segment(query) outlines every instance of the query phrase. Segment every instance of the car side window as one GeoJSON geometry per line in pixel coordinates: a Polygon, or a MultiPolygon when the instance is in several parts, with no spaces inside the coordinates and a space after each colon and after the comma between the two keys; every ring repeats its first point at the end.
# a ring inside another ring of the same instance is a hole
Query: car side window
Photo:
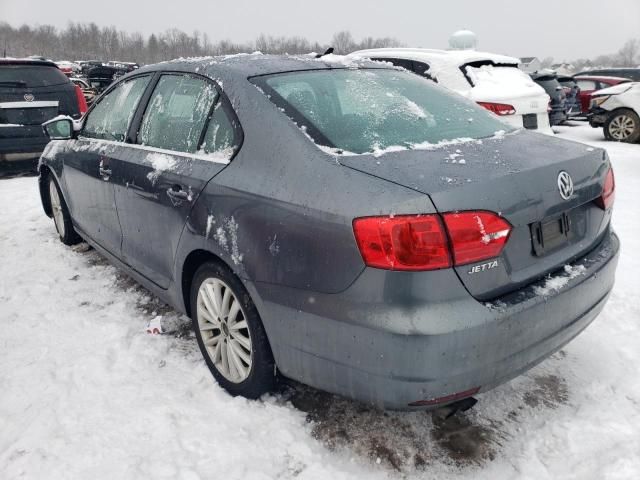
{"type": "Polygon", "coordinates": [[[137,140],[139,144],[178,152],[195,153],[198,147],[201,135],[212,107],[218,98],[218,92],[214,85],[201,78],[189,75],[171,74],[162,75],[154,89],[143,117],[137,140]]]}
{"type": "Polygon", "coordinates": [[[216,106],[212,117],[207,128],[202,146],[202,152],[205,154],[212,154],[221,155],[226,159],[230,159],[238,148],[241,141],[242,136],[239,123],[229,112],[230,107],[225,108],[225,102],[219,102],[216,106]]]}
{"type": "Polygon", "coordinates": [[[124,141],[131,121],[137,108],[138,103],[144,92],[149,82],[151,77],[147,75],[130,79],[121,83],[103,97],[99,102],[89,113],[82,131],[83,136],[91,138],[107,140],[124,141]]]}
{"type": "Polygon", "coordinates": [[[426,63],[417,61],[413,61],[414,72],[427,78],[435,82],[436,83],[438,83],[438,80],[433,76],[429,73],[430,66],[426,63]]]}
{"type": "Polygon", "coordinates": [[[591,80],[577,80],[577,84],[580,89],[583,90],[587,91],[592,90],[596,90],[596,82],[591,80]]]}
{"type": "Polygon", "coordinates": [[[376,60],[383,61],[391,63],[395,66],[403,67],[404,68],[409,71],[413,72],[414,70],[414,62],[410,60],[394,58],[378,58],[373,60],[376,60]]]}

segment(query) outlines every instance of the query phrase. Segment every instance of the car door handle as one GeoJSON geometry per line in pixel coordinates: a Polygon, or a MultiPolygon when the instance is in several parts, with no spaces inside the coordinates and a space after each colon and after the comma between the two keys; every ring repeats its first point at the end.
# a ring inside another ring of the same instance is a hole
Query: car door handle
{"type": "Polygon", "coordinates": [[[182,202],[187,201],[191,202],[192,198],[192,192],[190,187],[186,192],[180,185],[175,185],[167,190],[167,194],[171,200],[174,206],[178,206],[182,204],[182,202]]]}
{"type": "Polygon", "coordinates": [[[112,170],[109,167],[109,158],[102,155],[99,155],[99,174],[102,178],[103,180],[107,181],[112,174],[112,170]]]}
{"type": "Polygon", "coordinates": [[[99,167],[99,173],[103,180],[109,180],[110,176],[112,175],[112,171],[110,168],[106,168],[101,165],[99,167]]]}

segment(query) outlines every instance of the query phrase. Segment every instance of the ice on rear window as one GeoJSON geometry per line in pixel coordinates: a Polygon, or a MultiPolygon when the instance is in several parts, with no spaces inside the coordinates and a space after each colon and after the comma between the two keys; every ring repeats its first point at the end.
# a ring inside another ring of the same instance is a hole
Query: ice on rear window
{"type": "Polygon", "coordinates": [[[379,155],[389,152],[408,149],[431,149],[446,145],[492,137],[495,132],[513,129],[474,103],[423,78],[408,72],[391,69],[359,69],[319,70],[287,73],[253,78],[253,83],[278,107],[315,143],[325,151],[337,154],[357,154],[372,153],[379,155]]]}

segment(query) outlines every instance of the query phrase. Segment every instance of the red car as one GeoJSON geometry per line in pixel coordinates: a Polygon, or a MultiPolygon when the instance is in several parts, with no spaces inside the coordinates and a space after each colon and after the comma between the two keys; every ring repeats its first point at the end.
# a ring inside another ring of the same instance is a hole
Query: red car
{"type": "Polygon", "coordinates": [[[574,79],[580,89],[579,98],[583,115],[584,114],[588,114],[590,107],[592,94],[596,91],[622,83],[630,82],[630,80],[626,78],[607,76],[593,76],[581,75],[579,76],[575,76],[574,79]]]}

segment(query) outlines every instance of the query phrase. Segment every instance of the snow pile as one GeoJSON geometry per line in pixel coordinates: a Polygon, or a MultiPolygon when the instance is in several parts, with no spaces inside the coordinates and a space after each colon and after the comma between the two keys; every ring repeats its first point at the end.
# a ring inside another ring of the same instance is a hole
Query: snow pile
{"type": "Polygon", "coordinates": [[[586,269],[583,265],[572,266],[570,265],[566,265],[562,268],[564,273],[553,276],[548,276],[543,286],[534,286],[534,293],[539,296],[547,296],[556,293],[568,284],[572,280],[585,273],[586,269]]]}
{"type": "Polygon", "coordinates": [[[175,159],[171,156],[165,154],[155,153],[151,153],[146,155],[146,160],[152,165],[153,171],[148,173],[147,177],[154,186],[158,180],[160,176],[163,172],[172,170],[176,165],[175,159]]]}
{"type": "Polygon", "coordinates": [[[515,99],[535,95],[539,96],[546,95],[543,89],[532,80],[526,73],[514,66],[510,67],[504,66],[483,65],[478,68],[470,66],[465,67],[466,74],[471,80],[474,86],[469,93],[470,98],[480,101],[486,101],[492,99],[515,99]]]}

